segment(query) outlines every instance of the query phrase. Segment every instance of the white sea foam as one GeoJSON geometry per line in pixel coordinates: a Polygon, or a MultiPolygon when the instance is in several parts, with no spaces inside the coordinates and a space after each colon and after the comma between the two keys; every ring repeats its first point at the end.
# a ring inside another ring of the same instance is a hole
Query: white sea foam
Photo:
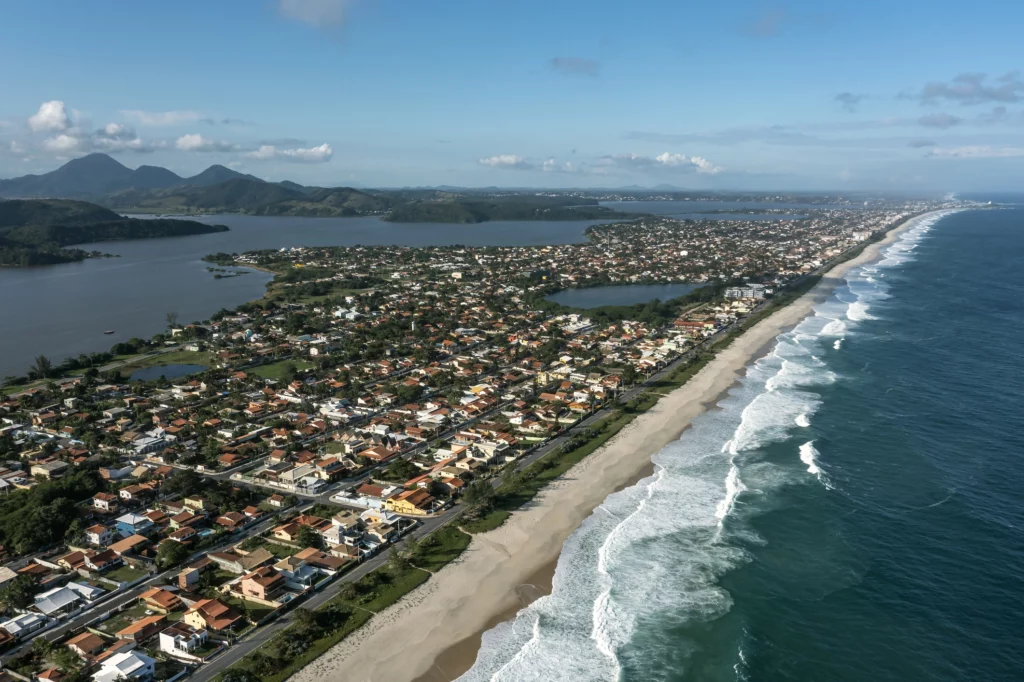
{"type": "Polygon", "coordinates": [[[808,441],[800,446],[799,451],[800,460],[807,466],[807,472],[819,477],[822,471],[818,465],[817,460],[819,453],[813,445],[814,441],[808,441]]]}
{"type": "MultiPolygon", "coordinates": [[[[831,489],[812,439],[797,447],[803,467],[765,457],[765,447],[794,438],[796,428],[809,428],[821,399],[814,389],[841,379],[821,359],[828,344],[838,350],[844,338],[857,333],[873,318],[867,311],[887,296],[886,270],[914,258],[914,248],[935,220],[918,221],[885,250],[877,263],[847,272],[847,283],[790,332],[779,335],[770,353],[748,367],[744,377],[713,410],[700,415],[682,437],[653,456],[658,473],[610,496],[564,544],[554,576],[552,593],[520,611],[516,618],[485,633],[477,661],[462,679],[468,681],[517,682],[651,679],[644,673],[651,653],[639,645],[638,634],[646,647],[686,651],[695,644],[680,640],[679,629],[720,617],[732,608],[732,596],[718,584],[719,576],[751,559],[746,548],[763,541],[746,521],[759,510],[758,499],[811,474],[831,489]]],[[[743,645],[738,648],[737,675],[745,666],[743,645]]]]}

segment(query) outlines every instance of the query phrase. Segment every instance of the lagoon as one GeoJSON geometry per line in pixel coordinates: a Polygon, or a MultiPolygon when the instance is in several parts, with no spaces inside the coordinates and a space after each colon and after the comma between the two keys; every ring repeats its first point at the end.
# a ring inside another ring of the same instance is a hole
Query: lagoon
{"type": "Polygon", "coordinates": [[[571,288],[560,291],[547,297],[547,300],[569,307],[587,309],[605,306],[625,306],[648,302],[656,299],[665,301],[685,295],[704,284],[674,283],[672,284],[644,285],[613,285],[584,288],[571,288]]]}
{"type": "Polygon", "coordinates": [[[236,268],[245,276],[215,278],[201,259],[208,254],[300,246],[365,245],[537,245],[584,242],[586,227],[608,221],[496,221],[478,224],[403,224],[384,222],[379,217],[325,218],[267,217],[237,215],[213,215],[196,218],[204,223],[229,225],[231,231],[206,235],[96,244],[88,247],[119,256],[37,268],[1,268],[0,277],[0,377],[24,374],[34,357],[42,353],[56,363],[70,356],[107,350],[114,344],[134,337],[147,338],[166,329],[165,314],[176,311],[182,324],[207,319],[221,308],[231,308],[261,297],[272,275],[258,271],[236,268]],[[104,335],[104,330],[116,330],[114,335],[104,335]]]}

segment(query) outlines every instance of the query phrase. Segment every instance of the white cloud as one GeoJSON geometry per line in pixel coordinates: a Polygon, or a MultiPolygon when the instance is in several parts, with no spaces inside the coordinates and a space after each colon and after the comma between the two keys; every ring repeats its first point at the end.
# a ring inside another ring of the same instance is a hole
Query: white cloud
{"type": "Polygon", "coordinates": [[[724,170],[720,167],[714,165],[709,161],[703,157],[695,156],[690,159],[691,163],[695,166],[698,173],[712,174],[717,174],[724,170]]]}
{"type": "Polygon", "coordinates": [[[692,168],[698,173],[711,174],[716,174],[722,171],[722,168],[716,166],[705,158],[696,156],[689,157],[683,154],[672,154],[665,152],[654,158],[662,166],[692,168]]]}
{"type": "Polygon", "coordinates": [[[681,171],[713,175],[722,172],[722,168],[715,165],[705,158],[696,156],[688,156],[684,154],[664,152],[655,157],[651,157],[630,153],[604,156],[598,159],[597,166],[604,172],[613,167],[636,171],[655,172],[670,168],[681,171]]]}
{"type": "Polygon", "coordinates": [[[328,27],[340,25],[344,20],[352,0],[278,0],[278,7],[281,14],[288,18],[319,27],[328,27]]]}
{"type": "Polygon", "coordinates": [[[159,112],[151,112],[140,110],[121,110],[121,115],[141,126],[172,126],[199,121],[203,116],[199,112],[188,110],[183,110],[159,112]]]}
{"type": "Polygon", "coordinates": [[[36,132],[63,131],[71,127],[71,119],[63,101],[53,100],[42,104],[34,115],[29,117],[28,122],[31,129],[36,132]]]}
{"type": "Polygon", "coordinates": [[[546,172],[574,173],[578,171],[572,162],[559,163],[553,157],[546,160],[542,165],[542,170],[546,172]]]}
{"type": "Polygon", "coordinates": [[[54,153],[61,154],[78,150],[82,146],[82,139],[72,135],[64,134],[60,134],[44,141],[43,145],[46,150],[54,153]]]}
{"type": "Polygon", "coordinates": [[[181,151],[194,152],[228,152],[238,150],[237,146],[232,143],[205,138],[201,135],[197,133],[183,135],[176,140],[175,146],[181,151]]]}
{"type": "Polygon", "coordinates": [[[533,167],[524,157],[513,154],[504,154],[478,159],[479,164],[490,167],[512,169],[528,169],[533,167]]]}
{"type": "Polygon", "coordinates": [[[247,157],[258,160],[273,160],[278,159],[300,163],[323,163],[329,161],[333,155],[333,149],[330,144],[325,143],[315,147],[306,148],[281,149],[273,145],[261,145],[257,150],[247,153],[247,157]]]}
{"type": "Polygon", "coordinates": [[[973,146],[964,146],[953,148],[937,148],[930,150],[928,156],[939,158],[974,158],[978,159],[991,158],[1013,158],[1024,157],[1024,147],[997,147],[977,145],[973,146]]]}

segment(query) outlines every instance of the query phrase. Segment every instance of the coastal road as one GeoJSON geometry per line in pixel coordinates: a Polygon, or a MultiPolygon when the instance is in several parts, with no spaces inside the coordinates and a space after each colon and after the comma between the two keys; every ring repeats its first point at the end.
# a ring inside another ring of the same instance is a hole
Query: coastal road
{"type": "MultiPolygon", "coordinates": [[[[257,650],[294,622],[294,610],[286,613],[271,623],[254,631],[231,646],[226,651],[192,674],[191,679],[201,682],[207,682],[231,666],[257,650]]],[[[385,564],[388,560],[388,552],[383,552],[363,562],[319,592],[306,599],[299,607],[311,610],[321,607],[336,596],[344,584],[356,581],[368,573],[385,564]]],[[[421,524],[409,534],[415,538],[422,539],[453,521],[463,513],[464,508],[460,505],[444,513],[422,520],[421,524]]],[[[404,546],[404,540],[392,545],[399,547],[404,546]]]]}
{"type": "MultiPolygon", "coordinates": [[[[34,639],[40,638],[53,642],[79,629],[96,620],[103,614],[117,609],[122,606],[138,599],[141,594],[152,586],[172,581],[181,568],[158,572],[143,582],[98,604],[75,617],[50,630],[46,631],[26,640],[18,646],[5,652],[0,658],[0,663],[4,664],[22,654],[30,648],[34,639]]],[[[183,565],[186,565],[211,552],[222,551],[253,535],[259,534],[269,529],[277,520],[272,516],[269,517],[214,546],[193,554],[183,565]]]]}

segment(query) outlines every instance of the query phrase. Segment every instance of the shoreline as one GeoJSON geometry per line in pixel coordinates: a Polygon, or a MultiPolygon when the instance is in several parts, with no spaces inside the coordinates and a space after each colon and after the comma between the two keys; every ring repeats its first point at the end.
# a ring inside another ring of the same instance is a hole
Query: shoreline
{"type": "Polygon", "coordinates": [[[685,384],[668,394],[609,441],[539,493],[531,503],[515,512],[499,529],[475,535],[463,554],[422,585],[290,678],[296,682],[343,679],[360,682],[447,682],[460,676],[474,664],[483,633],[501,622],[511,619],[525,604],[548,593],[563,543],[609,495],[648,476],[654,470],[650,457],[682,434],[696,416],[713,407],[744,373],[747,365],[767,353],[774,339],[811,313],[815,305],[828,298],[849,270],[876,259],[881,250],[905,231],[938,212],[928,212],[894,227],[880,240],[867,245],[861,253],[830,268],[810,291],[746,329],[685,384]]]}

